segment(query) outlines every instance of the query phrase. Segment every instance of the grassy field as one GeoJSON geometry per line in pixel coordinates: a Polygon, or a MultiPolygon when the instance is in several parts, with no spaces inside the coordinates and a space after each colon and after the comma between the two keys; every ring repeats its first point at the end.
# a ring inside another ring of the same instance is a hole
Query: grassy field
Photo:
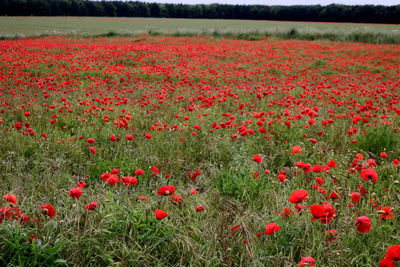
{"type": "Polygon", "coordinates": [[[11,38],[25,36],[35,36],[61,34],[88,35],[97,35],[106,34],[112,32],[119,34],[135,34],[152,33],[177,34],[210,34],[217,33],[222,35],[227,34],[239,35],[240,34],[275,35],[283,37],[309,39],[320,39],[322,38],[339,40],[398,43],[400,40],[400,25],[364,24],[340,23],[287,22],[266,21],[226,20],[191,19],[134,18],[81,17],[0,17],[0,35],[4,38],[11,38]]]}
{"type": "MultiPolygon", "coordinates": [[[[382,258],[393,265],[396,257],[386,251],[400,242],[399,228],[400,172],[399,103],[400,49],[398,45],[267,39],[253,41],[207,36],[185,37],[140,35],[128,37],[107,37],[53,36],[0,41],[0,249],[0,266],[316,266],[338,267],[345,266],[377,266],[382,258]]],[[[83,28],[85,18],[55,18],[61,22],[76,23],[76,30],[83,28]]],[[[105,30],[91,18],[92,27],[105,30]]],[[[120,19],[100,19],[106,24],[120,19]]],[[[28,24],[30,20],[39,22],[40,18],[25,18],[28,24]]],[[[146,20],[132,20],[145,25],[146,20]]],[[[26,34],[34,33],[26,27],[26,34]]],[[[49,18],[46,29],[52,24],[49,18]]]]}

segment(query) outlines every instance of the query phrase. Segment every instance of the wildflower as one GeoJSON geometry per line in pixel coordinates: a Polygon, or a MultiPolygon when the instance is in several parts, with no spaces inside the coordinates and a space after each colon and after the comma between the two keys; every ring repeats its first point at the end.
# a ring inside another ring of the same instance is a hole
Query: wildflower
{"type": "Polygon", "coordinates": [[[56,211],[52,206],[51,204],[42,204],[40,205],[41,209],[41,212],[46,215],[47,215],[52,218],[56,215],[56,211]]]}
{"type": "Polygon", "coordinates": [[[127,186],[131,185],[136,186],[138,182],[137,178],[135,177],[130,176],[126,177],[121,177],[121,182],[122,182],[127,186]]]}
{"type": "Polygon", "coordinates": [[[360,174],[362,179],[365,180],[372,180],[372,183],[375,184],[378,178],[378,176],[375,170],[376,169],[366,169],[362,170],[360,174]]]}
{"type": "Polygon", "coordinates": [[[97,208],[99,204],[97,203],[99,202],[94,201],[90,203],[85,206],[86,210],[92,211],[93,210],[97,208]]]}
{"type": "Polygon", "coordinates": [[[77,187],[79,187],[83,188],[87,186],[87,183],[83,181],[81,181],[77,183],[77,187]]]}
{"type": "Polygon", "coordinates": [[[69,194],[71,197],[71,198],[75,199],[79,199],[81,197],[82,193],[81,187],[75,187],[77,188],[70,189],[69,194]]]}
{"type": "Polygon", "coordinates": [[[293,192],[292,193],[289,198],[289,202],[293,204],[296,204],[303,201],[308,199],[308,192],[305,190],[300,189],[293,192]]]}
{"type": "Polygon", "coordinates": [[[400,259],[400,245],[394,245],[390,247],[389,247],[384,258],[380,261],[380,267],[396,267],[396,261],[399,261],[400,259]]]}
{"type": "Polygon", "coordinates": [[[262,158],[259,154],[255,154],[253,157],[253,160],[258,163],[261,163],[262,162],[262,158]]]}
{"type": "Polygon", "coordinates": [[[281,226],[280,226],[275,223],[271,223],[266,225],[266,229],[264,233],[267,235],[272,235],[280,230],[281,226]]]}
{"type": "Polygon", "coordinates": [[[316,260],[312,257],[304,257],[300,260],[299,265],[299,267],[312,267],[316,266],[316,260]]]}
{"type": "Polygon", "coordinates": [[[110,135],[109,139],[113,142],[117,141],[117,137],[114,135],[110,135]]]}
{"type": "Polygon", "coordinates": [[[171,201],[177,203],[179,203],[183,201],[183,199],[180,195],[174,194],[171,196],[171,201]]]}
{"type": "Polygon", "coordinates": [[[195,189],[191,189],[190,192],[191,195],[199,194],[199,192],[195,189]]]}
{"type": "Polygon", "coordinates": [[[171,185],[165,185],[167,186],[163,186],[158,189],[157,194],[160,195],[172,195],[176,190],[175,186],[171,185]]]}
{"type": "Polygon", "coordinates": [[[335,213],[336,210],[327,202],[324,202],[323,205],[310,205],[310,211],[314,218],[310,219],[313,221],[316,220],[320,220],[321,224],[326,224],[331,222],[335,213]]]}
{"type": "Polygon", "coordinates": [[[296,145],[292,147],[292,151],[291,154],[295,154],[300,153],[301,155],[302,151],[302,150],[300,146],[296,145]]]}
{"type": "Polygon", "coordinates": [[[170,215],[166,212],[162,210],[158,209],[154,210],[155,215],[157,220],[161,220],[169,216],[170,215]]]}
{"type": "Polygon", "coordinates": [[[150,197],[144,196],[138,196],[139,199],[145,201],[151,200],[150,199],[150,197]]]}
{"type": "Polygon", "coordinates": [[[140,175],[139,176],[144,174],[144,170],[142,169],[138,169],[136,170],[135,170],[134,174],[136,175],[140,175]]]}
{"type": "Polygon", "coordinates": [[[109,176],[107,180],[106,180],[108,184],[113,186],[117,184],[118,182],[118,176],[116,174],[113,174],[109,175],[109,176]]]}
{"type": "Polygon", "coordinates": [[[370,232],[371,228],[372,227],[370,218],[369,218],[366,216],[360,216],[362,217],[358,217],[356,221],[356,227],[358,232],[362,233],[366,233],[370,232]]]}
{"type": "Polygon", "coordinates": [[[385,152],[381,152],[380,155],[381,158],[387,158],[390,156],[385,152]]]}
{"type": "Polygon", "coordinates": [[[9,203],[13,204],[17,204],[18,200],[17,202],[17,197],[13,194],[10,193],[5,195],[4,194],[3,199],[9,203]]]}
{"type": "Polygon", "coordinates": [[[361,198],[361,193],[357,192],[354,192],[350,193],[350,196],[353,202],[359,202],[361,198]]]}
{"type": "Polygon", "coordinates": [[[90,152],[94,154],[98,153],[97,152],[96,148],[95,148],[91,146],[92,147],[89,147],[90,152]]]}
{"type": "Polygon", "coordinates": [[[201,212],[204,211],[204,207],[200,205],[199,205],[195,207],[195,209],[197,212],[201,212]]]}
{"type": "Polygon", "coordinates": [[[380,218],[383,219],[389,220],[393,218],[394,214],[392,207],[388,206],[384,206],[386,207],[382,207],[378,212],[380,214],[380,218]]]}
{"type": "Polygon", "coordinates": [[[240,225],[236,225],[230,229],[233,231],[236,231],[242,226],[240,225]]]}

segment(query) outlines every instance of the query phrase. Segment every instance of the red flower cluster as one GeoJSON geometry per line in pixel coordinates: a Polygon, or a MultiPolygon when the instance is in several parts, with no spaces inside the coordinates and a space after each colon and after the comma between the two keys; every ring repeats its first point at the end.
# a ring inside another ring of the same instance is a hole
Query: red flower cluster
{"type": "Polygon", "coordinates": [[[336,211],[332,206],[332,205],[327,202],[324,202],[323,205],[310,205],[310,211],[313,216],[312,221],[316,220],[320,220],[321,224],[327,224],[331,222],[335,214],[335,210],[336,211]]]}

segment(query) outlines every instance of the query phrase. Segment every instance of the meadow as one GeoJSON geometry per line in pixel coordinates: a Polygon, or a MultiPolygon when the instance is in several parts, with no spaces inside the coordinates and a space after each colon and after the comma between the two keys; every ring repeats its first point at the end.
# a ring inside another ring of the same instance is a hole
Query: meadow
{"type": "Polygon", "coordinates": [[[64,34],[89,36],[98,35],[133,35],[146,34],[155,35],[160,34],[175,35],[198,35],[211,34],[219,36],[234,36],[244,39],[261,39],[266,36],[276,36],[282,38],[311,40],[320,39],[343,41],[360,41],[370,43],[400,43],[400,25],[392,24],[335,23],[303,22],[261,21],[241,20],[199,19],[140,18],[127,18],[121,17],[117,18],[103,17],[13,17],[1,16],[0,21],[0,38],[8,39],[32,36],[38,36],[64,34]]]}
{"type": "MultiPolygon", "coordinates": [[[[400,258],[399,212],[400,188],[400,118],[400,49],[399,45],[325,41],[289,40],[267,37],[252,41],[213,35],[177,36],[141,34],[127,37],[62,35],[0,41],[0,266],[331,266],[394,266],[400,258]]],[[[97,25],[95,34],[111,30],[97,25]]],[[[65,20],[83,27],[78,18],[65,20]]],[[[44,32],[48,25],[34,34],[44,32]]]]}

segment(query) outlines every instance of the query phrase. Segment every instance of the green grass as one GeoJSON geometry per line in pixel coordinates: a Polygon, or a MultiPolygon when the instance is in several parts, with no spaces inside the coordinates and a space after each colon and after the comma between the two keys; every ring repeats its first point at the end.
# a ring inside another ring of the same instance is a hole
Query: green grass
{"type": "Polygon", "coordinates": [[[220,36],[233,36],[240,39],[253,40],[259,40],[265,35],[283,38],[312,40],[321,39],[344,41],[358,41],[372,43],[400,43],[399,25],[367,24],[343,23],[284,22],[269,21],[229,20],[195,19],[174,19],[152,18],[120,18],[98,17],[0,17],[0,38],[9,39],[27,36],[41,36],[59,34],[86,35],[95,36],[107,36],[136,35],[145,33],[154,35],[159,34],[166,34],[178,36],[187,36],[205,34],[212,34],[220,36]]]}

